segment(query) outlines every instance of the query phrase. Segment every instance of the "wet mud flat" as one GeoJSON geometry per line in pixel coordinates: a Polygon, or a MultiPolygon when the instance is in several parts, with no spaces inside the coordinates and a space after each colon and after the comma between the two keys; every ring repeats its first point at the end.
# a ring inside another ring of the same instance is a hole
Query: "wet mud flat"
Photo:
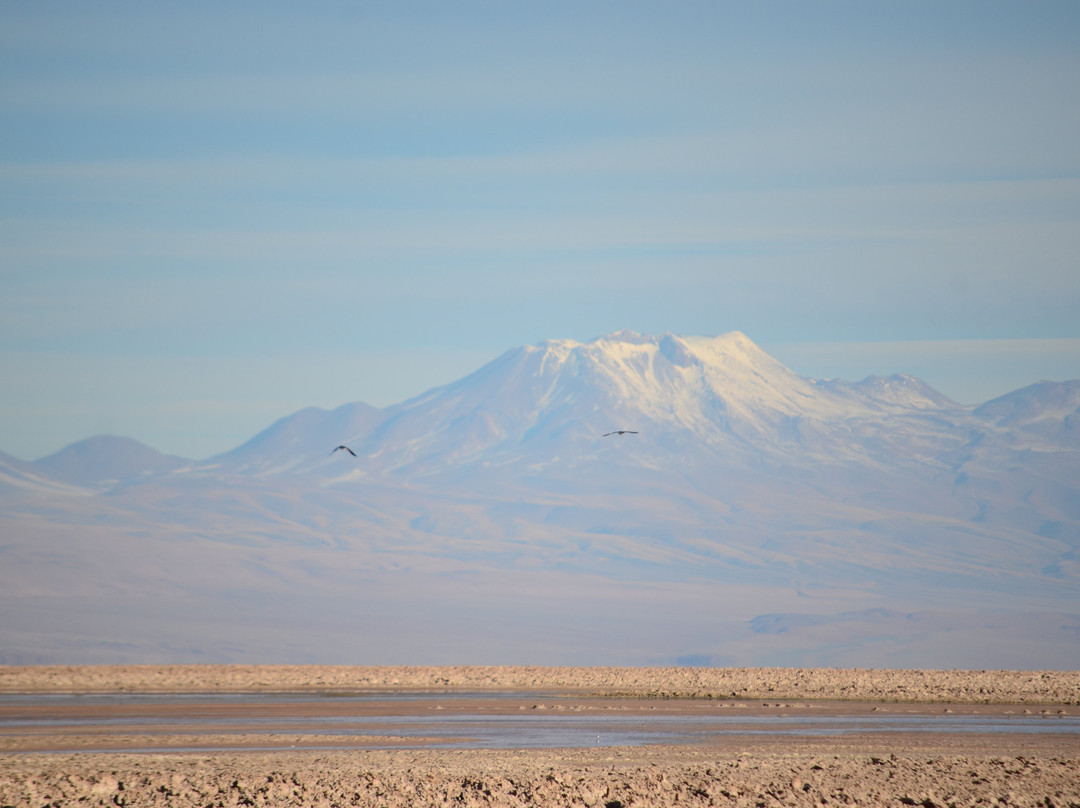
{"type": "MultiPolygon", "coordinates": [[[[89,805],[208,806],[257,805],[369,806],[573,805],[602,806],[924,805],[1080,806],[1080,734],[1075,730],[1079,709],[1068,688],[1080,682],[1025,674],[1004,676],[1007,687],[1026,681],[1035,689],[1010,702],[947,699],[948,687],[926,701],[865,699],[825,700],[810,696],[719,698],[715,695],[670,697],[685,679],[660,683],[653,674],[618,668],[625,679],[644,675],[651,691],[596,695],[595,679],[567,693],[558,689],[459,691],[441,681],[438,692],[422,688],[432,669],[378,669],[378,675],[400,683],[360,692],[309,687],[245,701],[233,670],[223,680],[234,687],[172,694],[157,686],[158,701],[141,697],[149,691],[94,688],[9,689],[0,701],[5,724],[0,739],[0,806],[89,805]],[[456,720],[499,736],[507,721],[528,727],[579,728],[573,744],[522,748],[478,747],[476,738],[450,732],[456,720]],[[1046,682],[1066,693],[1055,702],[1040,693],[1046,682]],[[619,726],[637,734],[630,739],[602,735],[619,726]]],[[[565,679],[565,672],[530,671],[511,681],[565,679]]],[[[161,683],[164,677],[144,668],[127,675],[161,683]]],[[[901,683],[906,679],[876,676],[871,681],[901,683]]],[[[96,669],[80,681],[101,676],[96,669]]]]}

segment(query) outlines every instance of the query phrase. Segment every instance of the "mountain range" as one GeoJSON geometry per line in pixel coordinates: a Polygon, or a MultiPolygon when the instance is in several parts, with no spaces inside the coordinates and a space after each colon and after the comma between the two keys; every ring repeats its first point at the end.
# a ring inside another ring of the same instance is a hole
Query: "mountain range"
{"type": "Polygon", "coordinates": [[[199,461],[163,455],[128,438],[96,436],[32,463],[0,454],[0,663],[77,662],[230,662],[809,665],[876,667],[1080,668],[1080,381],[1040,382],[973,408],[955,403],[913,376],[871,377],[858,382],[806,378],[787,369],[738,331],[714,337],[650,336],[624,330],[587,343],[559,339],[513,349],[454,383],[384,409],[356,403],[289,414],[228,453],[199,461]]]}

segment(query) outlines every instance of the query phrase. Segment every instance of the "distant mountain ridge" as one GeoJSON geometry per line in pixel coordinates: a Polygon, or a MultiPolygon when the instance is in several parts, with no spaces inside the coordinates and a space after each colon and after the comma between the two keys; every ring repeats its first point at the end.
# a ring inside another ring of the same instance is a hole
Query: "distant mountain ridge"
{"type": "Polygon", "coordinates": [[[345,442],[365,458],[364,468],[383,473],[430,473],[475,462],[501,465],[520,461],[573,463],[573,456],[612,428],[637,425],[647,434],[737,451],[759,451],[759,440],[778,448],[791,442],[794,424],[813,425],[889,412],[963,409],[913,377],[871,378],[858,383],[818,382],[799,376],[770,357],[739,331],[713,337],[649,336],[623,331],[586,343],[560,339],[513,349],[465,378],[381,411],[354,403],[330,412],[307,409],[279,421],[239,449],[209,461],[224,468],[299,473],[326,466],[319,448],[345,442]],[[533,452],[550,454],[547,458],[529,457],[533,452]]]}
{"type": "Polygon", "coordinates": [[[32,464],[0,456],[1,609],[12,618],[0,630],[0,659],[114,660],[495,662],[638,664],[705,658],[728,664],[817,664],[907,667],[1009,667],[1034,658],[1044,667],[1080,666],[1080,382],[1040,382],[976,407],[960,406],[913,376],[898,374],[854,382],[810,379],[790,371],[738,331],[706,338],[620,331],[588,342],[558,339],[512,349],[463,378],[388,408],[352,403],[330,410],[308,408],[284,417],[231,451],[199,462],[165,456],[130,439],[98,437],[32,464]],[[90,649],[106,625],[109,652],[90,649]]]}
{"type": "Polygon", "coordinates": [[[74,443],[54,454],[36,461],[33,465],[54,479],[68,483],[90,487],[98,487],[114,485],[143,477],[167,473],[190,464],[190,461],[178,457],[165,455],[131,438],[112,436],[97,436],[74,443]]]}
{"type": "Polygon", "coordinates": [[[990,419],[999,426],[1016,427],[1032,434],[1039,435],[1056,444],[1080,448],[1080,379],[1062,382],[1040,382],[1002,396],[975,408],[974,413],[981,418],[990,419]]]}
{"type": "Polygon", "coordinates": [[[259,474],[282,473],[291,469],[304,458],[313,459],[325,458],[341,440],[341,435],[351,435],[369,428],[380,421],[383,416],[381,410],[360,402],[343,405],[331,411],[310,407],[281,419],[237,448],[209,459],[202,465],[213,468],[223,468],[238,473],[259,474]]]}
{"type": "Polygon", "coordinates": [[[430,453],[446,452],[454,462],[510,442],[532,442],[553,430],[592,439],[624,422],[647,423],[665,430],[684,428],[706,442],[724,444],[723,435],[772,441],[795,422],[839,420],[874,416],[884,412],[916,414],[934,410],[965,412],[996,423],[1057,430],[1068,439],[1077,434],[1080,421],[1080,381],[1040,382],[973,408],[960,405],[908,374],[868,377],[858,382],[808,379],[785,368],[739,331],[711,337],[648,336],[624,329],[588,343],[560,339],[512,349],[471,375],[384,410],[356,401],[329,411],[311,407],[284,417],[239,447],[201,462],[165,455],[130,438],[101,436],[80,441],[29,466],[57,481],[92,485],[150,475],[183,467],[218,468],[241,474],[297,473],[326,458],[323,449],[344,442],[358,445],[370,458],[398,458],[406,465],[430,441],[430,453]]]}
{"type": "Polygon", "coordinates": [[[18,459],[0,451],[0,494],[5,493],[13,494],[18,493],[26,494],[32,492],[40,494],[54,493],[67,489],[73,493],[74,491],[63,485],[34,463],[18,459]]]}

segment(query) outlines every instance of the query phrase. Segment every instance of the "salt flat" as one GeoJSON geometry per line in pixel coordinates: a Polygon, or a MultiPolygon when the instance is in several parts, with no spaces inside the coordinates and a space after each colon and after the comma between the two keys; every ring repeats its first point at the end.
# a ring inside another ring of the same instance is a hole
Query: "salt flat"
{"type": "Polygon", "coordinates": [[[187,665],[91,665],[83,666],[0,666],[0,692],[179,692],[331,689],[346,690],[380,689],[570,691],[609,695],[775,699],[781,698],[876,701],[1080,704],[1080,673],[1073,671],[913,670],[822,668],[754,668],[465,666],[187,665]]]}
{"type": "MultiPolygon", "coordinates": [[[[875,732],[814,736],[734,735],[681,744],[551,749],[353,749],[301,748],[313,740],[299,732],[286,749],[244,752],[245,743],[265,743],[263,739],[218,738],[234,747],[216,751],[131,753],[146,737],[116,735],[117,751],[102,753],[27,754],[8,749],[0,759],[0,804],[17,806],[64,805],[509,805],[592,805],[610,807],[638,805],[1001,805],[1080,806],[1080,741],[1076,734],[875,732]]],[[[643,711],[655,706],[672,716],[740,708],[759,713],[823,709],[833,712],[972,713],[1070,715],[1079,710],[1077,672],[652,668],[211,666],[0,668],[0,693],[56,694],[280,692],[302,694],[365,691],[389,696],[375,710],[421,709],[407,700],[388,707],[395,694],[425,693],[425,701],[479,691],[502,711],[537,706],[524,691],[565,692],[565,703],[617,705],[643,711]]]]}

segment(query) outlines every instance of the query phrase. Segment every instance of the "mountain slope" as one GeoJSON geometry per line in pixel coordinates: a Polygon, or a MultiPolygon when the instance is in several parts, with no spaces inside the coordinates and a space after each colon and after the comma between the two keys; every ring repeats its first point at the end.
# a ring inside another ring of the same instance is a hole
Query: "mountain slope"
{"type": "Polygon", "coordinates": [[[39,495],[80,493],[84,492],[51,477],[34,463],[23,461],[0,451],[0,495],[6,494],[15,497],[22,495],[39,495]]]}
{"type": "MultiPolygon", "coordinates": [[[[310,408],[281,419],[238,448],[206,461],[140,474],[98,493],[55,483],[35,463],[10,467],[28,483],[3,489],[0,647],[41,660],[76,661],[110,647],[115,661],[188,660],[626,664],[665,663],[687,656],[723,664],[834,664],[957,667],[1080,666],[1080,451],[1072,441],[1079,383],[1043,383],[974,409],[957,405],[911,376],[872,377],[859,382],[809,380],[788,370],[739,332],[713,337],[649,336],[623,331],[585,343],[561,339],[512,349],[469,376],[384,410],[353,403],[328,411],[310,408]],[[358,457],[331,449],[351,445],[358,457]]],[[[108,472],[106,445],[80,478],[98,487],[108,472]]]]}
{"type": "MultiPolygon", "coordinates": [[[[382,412],[382,417],[357,422],[343,440],[364,457],[357,467],[365,474],[390,473],[407,476],[454,472],[471,467],[572,467],[597,461],[597,438],[617,428],[633,429],[640,434],[623,450],[639,464],[655,466],[671,454],[690,454],[694,463],[717,460],[717,453],[806,465],[893,450],[889,445],[878,450],[859,439],[860,419],[878,419],[883,413],[921,415],[935,409],[961,409],[917,380],[904,377],[847,385],[820,383],[797,375],[770,357],[739,331],[715,337],[649,337],[624,330],[586,344],[562,339],[513,349],[469,376],[382,412]]],[[[328,468],[323,459],[298,448],[291,462],[281,462],[281,470],[317,473],[328,468]]],[[[304,422],[312,417],[306,410],[276,425],[279,431],[318,437],[304,422]]]]}
{"type": "Polygon", "coordinates": [[[133,480],[167,473],[187,465],[191,462],[179,457],[165,455],[133,439],[114,436],[98,436],[73,443],[55,454],[35,461],[34,466],[51,478],[73,484],[90,487],[107,487],[133,480]]]}
{"type": "Polygon", "coordinates": [[[1080,448],[1080,379],[1066,382],[1040,382],[1005,395],[986,403],[975,409],[976,415],[1002,427],[1012,427],[1042,438],[1052,445],[1062,445],[1080,448]]]}
{"type": "Polygon", "coordinates": [[[331,411],[310,407],[279,420],[237,448],[212,458],[200,465],[204,469],[236,474],[272,475],[295,471],[298,466],[322,463],[336,446],[360,433],[367,432],[384,417],[380,409],[358,402],[343,405],[331,411]]]}

